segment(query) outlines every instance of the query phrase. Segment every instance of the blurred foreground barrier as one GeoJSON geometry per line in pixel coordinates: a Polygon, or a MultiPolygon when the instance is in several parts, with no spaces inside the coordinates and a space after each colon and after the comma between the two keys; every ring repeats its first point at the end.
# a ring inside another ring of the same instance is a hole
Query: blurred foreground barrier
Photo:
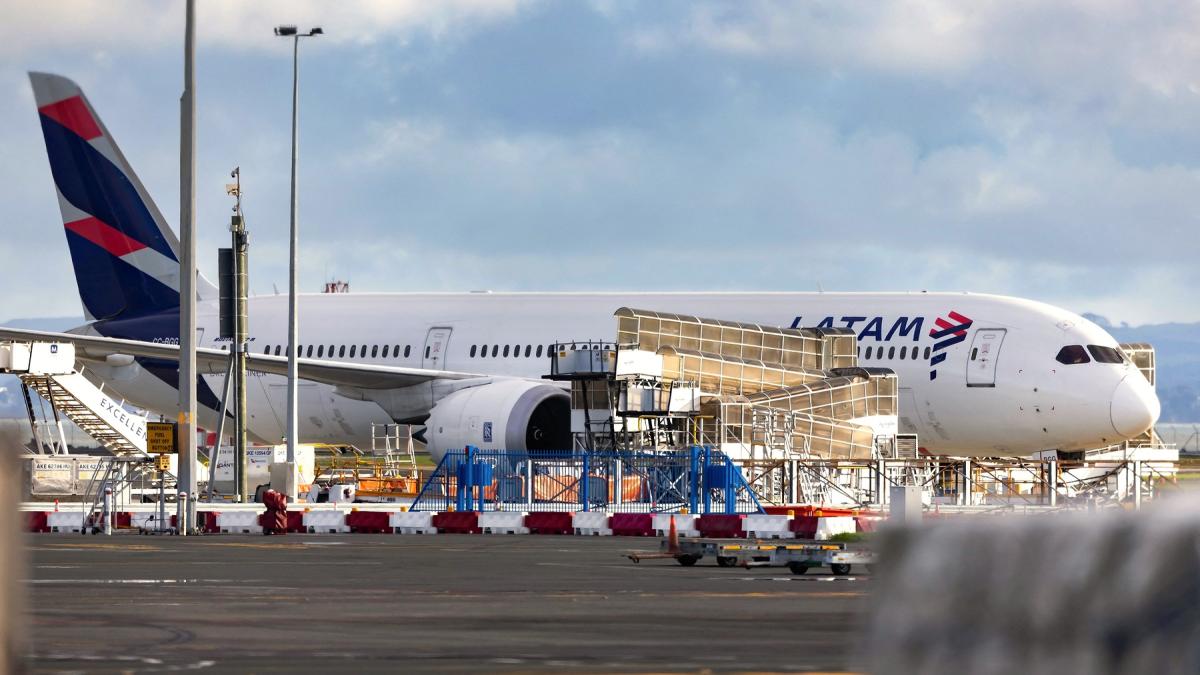
{"type": "Polygon", "coordinates": [[[25,672],[26,627],[29,620],[23,616],[26,601],[23,584],[28,577],[28,570],[22,532],[25,518],[18,508],[21,497],[20,468],[16,458],[19,446],[11,436],[0,436],[0,672],[9,673],[25,672]]]}
{"type": "Polygon", "coordinates": [[[875,610],[868,626],[873,673],[1197,673],[1200,668],[1200,499],[1163,499],[1141,512],[1112,511],[1031,517],[975,518],[913,528],[884,528],[877,534],[880,557],[875,610]]]}

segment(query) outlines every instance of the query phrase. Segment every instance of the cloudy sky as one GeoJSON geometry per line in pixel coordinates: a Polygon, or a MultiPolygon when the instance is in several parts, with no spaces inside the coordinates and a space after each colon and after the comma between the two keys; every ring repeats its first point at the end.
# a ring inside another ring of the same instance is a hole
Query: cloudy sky
{"type": "MultiPolygon", "coordinates": [[[[350,280],[353,290],[590,289],[969,290],[1031,297],[1133,323],[1200,320],[1200,233],[1200,5],[1189,2],[1086,1],[710,2],[544,2],[513,0],[314,2],[201,1],[198,19],[199,205],[201,270],[215,277],[216,247],[226,244],[229,207],[223,188],[232,166],[242,166],[255,293],[286,289],[291,44],[270,34],[274,24],[322,25],[327,34],[301,46],[301,285],[315,292],[327,276],[350,280]]],[[[178,104],[182,75],[183,4],[146,1],[6,3],[0,9],[0,190],[4,236],[0,256],[6,289],[0,318],[80,314],[64,236],[25,70],[53,71],[78,80],[172,224],[178,215],[178,104]]]]}

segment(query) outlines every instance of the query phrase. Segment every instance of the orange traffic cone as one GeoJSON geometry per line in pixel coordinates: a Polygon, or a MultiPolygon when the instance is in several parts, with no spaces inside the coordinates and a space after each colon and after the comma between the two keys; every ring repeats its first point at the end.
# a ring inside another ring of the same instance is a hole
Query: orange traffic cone
{"type": "Polygon", "coordinates": [[[670,519],[668,535],[668,553],[673,554],[678,554],[680,551],[678,535],[676,523],[674,515],[671,515],[670,519]]]}

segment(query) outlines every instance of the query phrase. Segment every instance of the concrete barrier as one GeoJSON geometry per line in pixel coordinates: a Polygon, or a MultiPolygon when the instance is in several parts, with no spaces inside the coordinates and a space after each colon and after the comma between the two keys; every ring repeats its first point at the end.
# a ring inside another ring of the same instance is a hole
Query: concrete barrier
{"type": "Polygon", "coordinates": [[[237,510],[217,512],[217,528],[222,533],[255,534],[261,534],[263,530],[258,519],[262,511],[254,510],[237,510]]]}
{"type": "Polygon", "coordinates": [[[484,534],[530,534],[530,529],[525,524],[525,512],[510,512],[496,511],[494,512],[481,512],[478,516],[478,525],[484,534]]]}
{"type": "Polygon", "coordinates": [[[694,514],[681,514],[659,513],[657,514],[652,514],[652,526],[657,536],[668,536],[671,518],[675,519],[677,532],[679,536],[688,536],[695,537],[700,536],[700,532],[695,526],[698,516],[694,514]]]}
{"type": "Polygon", "coordinates": [[[25,531],[33,533],[46,533],[50,532],[47,520],[48,512],[40,511],[25,512],[25,531]]]}
{"type": "Polygon", "coordinates": [[[747,536],[742,524],[744,516],[740,514],[703,514],[697,519],[695,527],[700,532],[700,536],[715,538],[741,538],[747,536]]]}
{"type": "Polygon", "coordinates": [[[614,535],[621,536],[655,536],[652,513],[616,513],[611,515],[610,526],[614,535]]]}
{"type": "Polygon", "coordinates": [[[855,533],[857,530],[857,524],[854,517],[844,516],[839,516],[835,517],[821,517],[817,519],[817,525],[814,538],[818,540],[827,540],[838,534],[849,533],[855,533]]]}
{"type": "Polygon", "coordinates": [[[435,514],[432,521],[434,526],[442,533],[476,534],[483,533],[478,524],[478,513],[473,511],[449,511],[435,514]]]}
{"type": "Polygon", "coordinates": [[[588,512],[576,512],[573,517],[572,522],[574,533],[578,535],[601,536],[608,536],[613,534],[613,529],[609,526],[610,516],[607,512],[600,512],[590,511],[588,512]]]}
{"type": "Polygon", "coordinates": [[[310,510],[303,513],[303,524],[306,532],[313,533],[342,533],[350,531],[346,523],[346,513],[340,510],[310,510]]]}
{"type": "Polygon", "coordinates": [[[525,518],[525,524],[531,534],[573,534],[574,529],[572,522],[574,513],[570,512],[562,512],[548,511],[546,512],[529,512],[525,518]]]}
{"type": "Polygon", "coordinates": [[[83,524],[84,516],[81,510],[51,512],[47,514],[46,524],[50,532],[61,533],[82,533],[84,528],[83,524]]]}
{"type": "Polygon", "coordinates": [[[351,533],[392,533],[388,512],[379,511],[359,511],[353,510],[345,516],[345,524],[351,533]]]}
{"type": "MultiPolygon", "coordinates": [[[[160,529],[158,525],[158,516],[157,511],[150,511],[146,512],[131,512],[128,514],[130,527],[142,530],[155,530],[160,529]]],[[[169,515],[168,513],[168,520],[164,521],[161,529],[166,530],[170,528],[169,515]]]]}
{"type": "Polygon", "coordinates": [[[435,534],[439,531],[433,525],[433,512],[391,512],[389,523],[396,534],[435,534]]]}
{"type": "Polygon", "coordinates": [[[809,515],[803,516],[795,516],[790,521],[789,529],[794,533],[797,538],[804,539],[815,539],[819,518],[809,515]]]}
{"type": "Polygon", "coordinates": [[[772,515],[750,514],[745,516],[742,525],[747,537],[766,539],[791,539],[796,537],[795,533],[790,530],[790,519],[785,515],[772,515]]]}

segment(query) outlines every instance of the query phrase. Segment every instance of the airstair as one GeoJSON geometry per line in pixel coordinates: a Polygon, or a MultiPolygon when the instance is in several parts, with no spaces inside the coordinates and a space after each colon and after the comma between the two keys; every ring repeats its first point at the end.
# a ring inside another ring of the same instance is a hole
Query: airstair
{"type": "Polygon", "coordinates": [[[126,457],[141,457],[146,455],[146,417],[125,410],[122,399],[112,398],[85,376],[82,368],[76,368],[74,344],[68,343],[40,342],[0,342],[0,373],[17,375],[24,387],[25,400],[37,451],[43,454],[66,454],[66,449],[59,413],[63,415],[115,456],[126,457]],[[30,389],[51,405],[53,419],[39,419],[30,389]]]}

